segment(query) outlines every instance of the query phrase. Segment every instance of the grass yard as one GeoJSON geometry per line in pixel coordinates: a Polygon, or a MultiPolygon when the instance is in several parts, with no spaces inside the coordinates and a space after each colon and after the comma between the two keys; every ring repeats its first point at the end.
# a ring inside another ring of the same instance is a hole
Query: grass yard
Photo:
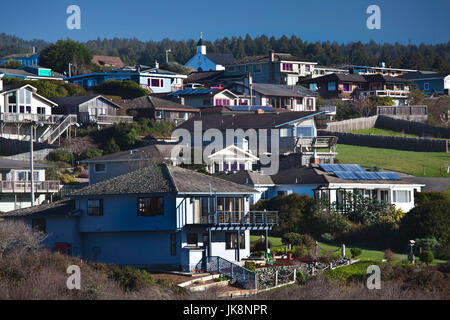
{"type": "Polygon", "coordinates": [[[441,176],[440,171],[440,167],[450,166],[450,154],[441,152],[420,152],[396,150],[392,149],[376,148],[338,144],[337,149],[337,160],[341,163],[351,164],[356,163],[366,167],[380,167],[384,169],[392,170],[423,177],[445,177],[450,178],[450,174],[447,174],[444,168],[441,176]]]}
{"type": "Polygon", "coordinates": [[[391,136],[409,137],[414,138],[419,138],[419,136],[418,135],[410,134],[403,134],[402,132],[384,129],[378,128],[368,128],[370,129],[365,129],[359,130],[349,131],[349,133],[360,134],[372,135],[391,136]]]}
{"type": "MultiPolygon", "coordinates": [[[[364,260],[381,261],[384,257],[384,251],[376,250],[367,248],[359,247],[362,251],[362,254],[357,259],[364,260]]],[[[341,250],[341,246],[339,245],[323,243],[324,242],[318,242],[320,249],[320,254],[327,250],[340,254],[341,250]]],[[[271,244],[271,249],[279,247],[284,247],[281,241],[281,237],[268,237],[271,244]]],[[[407,255],[395,253],[395,261],[400,262],[407,259],[407,255]]],[[[259,235],[251,235],[250,238],[251,243],[255,242],[259,239],[259,235]]],[[[346,248],[346,256],[351,257],[350,249],[357,246],[350,246],[346,248]]],[[[435,259],[431,265],[435,265],[440,263],[444,263],[447,261],[435,259]]]]}

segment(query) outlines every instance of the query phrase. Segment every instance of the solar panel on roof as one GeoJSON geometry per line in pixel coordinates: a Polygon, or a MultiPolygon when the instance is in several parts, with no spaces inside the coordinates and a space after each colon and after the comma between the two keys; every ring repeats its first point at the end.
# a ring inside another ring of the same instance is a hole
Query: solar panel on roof
{"type": "Polygon", "coordinates": [[[334,172],[338,178],[346,180],[358,180],[358,177],[356,176],[354,172],[344,171],[336,171],[334,172]]]}
{"type": "Polygon", "coordinates": [[[401,179],[396,173],[390,172],[378,172],[377,174],[379,175],[382,180],[401,180],[401,179]]]}

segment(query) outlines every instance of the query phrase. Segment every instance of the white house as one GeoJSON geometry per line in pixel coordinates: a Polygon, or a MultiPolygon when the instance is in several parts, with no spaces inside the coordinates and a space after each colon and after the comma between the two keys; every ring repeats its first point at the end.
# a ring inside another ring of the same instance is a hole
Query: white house
{"type": "Polygon", "coordinates": [[[231,54],[211,53],[207,53],[206,46],[203,40],[202,34],[197,44],[197,49],[196,54],[184,65],[193,68],[199,71],[218,71],[225,70],[225,65],[234,62],[235,58],[231,54]]]}
{"type": "Polygon", "coordinates": [[[254,165],[259,161],[259,158],[251,153],[248,149],[248,143],[247,148],[243,149],[238,147],[234,145],[230,145],[225,148],[214,153],[208,156],[209,161],[207,164],[208,170],[211,174],[220,172],[252,170],[254,165]]]}
{"type": "MultiPolygon", "coordinates": [[[[30,164],[27,162],[18,161],[0,158],[0,212],[6,212],[22,208],[26,208],[31,206],[31,175],[30,164]]],[[[45,168],[50,166],[35,163],[33,172],[35,192],[35,201],[34,205],[38,205],[44,202],[50,195],[59,191],[59,181],[47,181],[45,175],[45,168]]]]}

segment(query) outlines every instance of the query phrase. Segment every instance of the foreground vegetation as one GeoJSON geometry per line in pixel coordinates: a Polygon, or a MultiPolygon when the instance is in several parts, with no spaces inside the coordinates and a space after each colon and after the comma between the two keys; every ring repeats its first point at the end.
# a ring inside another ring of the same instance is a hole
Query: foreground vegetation
{"type": "Polygon", "coordinates": [[[432,152],[419,152],[367,147],[338,144],[337,149],[338,154],[336,158],[340,163],[355,163],[355,158],[358,164],[367,167],[376,167],[405,173],[421,177],[444,177],[449,178],[450,176],[443,168],[442,174],[440,168],[450,165],[450,156],[448,153],[432,152]]]}

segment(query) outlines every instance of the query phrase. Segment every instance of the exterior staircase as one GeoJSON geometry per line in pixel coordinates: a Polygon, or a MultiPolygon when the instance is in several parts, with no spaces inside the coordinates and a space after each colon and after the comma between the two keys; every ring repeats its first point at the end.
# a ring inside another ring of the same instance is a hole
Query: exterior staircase
{"type": "Polygon", "coordinates": [[[76,124],[77,122],[77,116],[75,115],[67,115],[62,118],[47,130],[39,137],[38,141],[42,143],[45,142],[51,144],[52,144],[71,126],[76,124]]]}

